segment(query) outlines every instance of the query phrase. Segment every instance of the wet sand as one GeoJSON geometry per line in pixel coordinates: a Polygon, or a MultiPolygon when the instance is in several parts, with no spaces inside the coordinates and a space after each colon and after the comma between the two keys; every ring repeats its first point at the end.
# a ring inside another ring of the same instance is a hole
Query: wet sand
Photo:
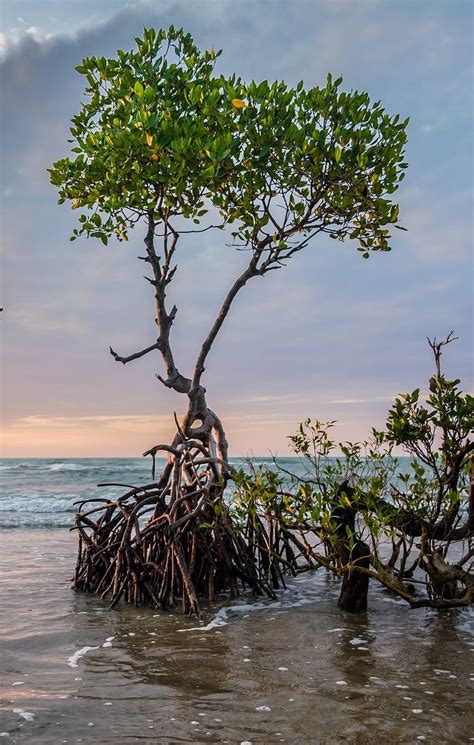
{"type": "Polygon", "coordinates": [[[208,743],[328,743],[466,743],[474,740],[474,613],[470,610],[453,610],[442,613],[424,609],[413,611],[378,588],[371,592],[369,615],[355,616],[337,611],[337,584],[322,571],[296,579],[276,603],[242,598],[230,607],[222,603],[205,610],[201,623],[172,613],[124,607],[112,612],[100,600],[71,593],[68,582],[75,559],[75,537],[64,530],[1,530],[0,535],[0,742],[54,745],[58,743],[208,743]]]}

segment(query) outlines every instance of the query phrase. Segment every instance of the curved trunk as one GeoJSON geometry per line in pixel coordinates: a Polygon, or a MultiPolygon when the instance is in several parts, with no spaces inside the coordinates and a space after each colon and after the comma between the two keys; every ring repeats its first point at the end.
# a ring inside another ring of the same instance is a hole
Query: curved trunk
{"type": "Polygon", "coordinates": [[[189,407],[181,426],[181,431],[177,435],[200,440],[204,446],[208,448],[212,456],[222,462],[222,466],[227,463],[228,457],[228,445],[222,423],[218,416],[207,405],[205,394],[205,390],[200,384],[195,392],[191,390],[188,394],[189,400],[189,407]]]}
{"type": "Polygon", "coordinates": [[[356,570],[358,566],[367,569],[370,567],[370,549],[368,545],[361,541],[357,541],[351,551],[345,542],[341,541],[338,547],[339,559],[343,565],[352,564],[355,568],[344,573],[342,583],[340,595],[338,601],[338,608],[349,612],[358,613],[367,611],[367,605],[369,582],[369,575],[356,570]]]}

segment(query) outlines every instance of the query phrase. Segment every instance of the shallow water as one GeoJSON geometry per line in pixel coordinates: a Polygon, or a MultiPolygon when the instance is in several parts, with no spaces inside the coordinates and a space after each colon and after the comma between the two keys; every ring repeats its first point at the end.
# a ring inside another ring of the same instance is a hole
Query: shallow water
{"type": "Polygon", "coordinates": [[[75,559],[75,537],[66,530],[21,529],[0,531],[0,670],[0,743],[64,743],[233,743],[379,743],[464,743],[474,739],[472,696],[474,680],[474,615],[471,610],[439,612],[423,609],[413,611],[377,588],[370,594],[371,613],[359,617],[336,610],[337,584],[322,571],[298,577],[276,602],[243,598],[229,606],[221,604],[204,610],[202,622],[175,614],[125,607],[111,612],[97,599],[71,593],[68,582],[75,559]]]}

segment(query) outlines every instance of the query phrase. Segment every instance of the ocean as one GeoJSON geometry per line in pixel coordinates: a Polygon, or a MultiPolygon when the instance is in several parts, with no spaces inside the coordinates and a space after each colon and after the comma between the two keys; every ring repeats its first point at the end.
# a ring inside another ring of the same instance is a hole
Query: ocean
{"type": "Polygon", "coordinates": [[[69,586],[75,563],[76,537],[72,530],[76,501],[87,497],[119,495],[124,488],[96,488],[100,481],[134,485],[150,481],[150,462],[140,458],[115,459],[18,459],[0,461],[0,742],[50,745],[74,743],[114,745],[124,743],[237,743],[241,745],[372,743],[466,743],[474,740],[473,692],[474,682],[474,614],[471,609],[438,612],[428,609],[412,610],[377,586],[371,587],[369,613],[357,616],[337,611],[338,581],[321,569],[291,580],[275,601],[244,596],[232,602],[223,600],[203,608],[202,619],[186,618],[179,613],[123,606],[112,611],[99,598],[73,593],[69,586]]]}

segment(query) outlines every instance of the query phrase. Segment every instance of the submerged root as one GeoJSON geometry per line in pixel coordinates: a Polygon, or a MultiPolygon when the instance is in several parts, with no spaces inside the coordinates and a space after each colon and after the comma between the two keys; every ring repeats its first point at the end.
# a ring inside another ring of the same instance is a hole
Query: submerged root
{"type": "Polygon", "coordinates": [[[231,472],[228,465],[211,456],[210,450],[197,440],[186,440],[176,446],[159,446],[148,452],[154,456],[160,451],[168,453],[169,460],[158,480],[140,487],[130,487],[126,493],[114,501],[96,498],[81,502],[75,524],[79,535],[79,549],[73,585],[74,590],[94,593],[110,599],[112,608],[121,600],[138,605],[149,605],[165,609],[180,604],[184,613],[199,614],[199,598],[211,600],[221,593],[237,596],[241,587],[248,587],[256,594],[272,597],[282,578],[273,544],[262,526],[259,541],[249,541],[244,533],[234,525],[224,499],[224,491],[231,472]]]}

